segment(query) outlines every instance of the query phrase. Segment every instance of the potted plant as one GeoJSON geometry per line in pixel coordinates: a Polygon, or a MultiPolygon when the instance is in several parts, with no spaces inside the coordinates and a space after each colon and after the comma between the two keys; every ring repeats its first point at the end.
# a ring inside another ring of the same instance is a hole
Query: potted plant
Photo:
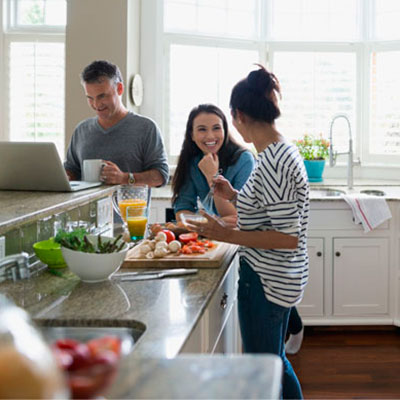
{"type": "Polygon", "coordinates": [[[329,141],[323,138],[321,133],[317,138],[306,133],[302,138],[295,141],[294,142],[298,149],[300,154],[303,158],[308,177],[310,182],[320,182],[323,180],[322,177],[325,165],[325,160],[329,155],[329,141]]]}

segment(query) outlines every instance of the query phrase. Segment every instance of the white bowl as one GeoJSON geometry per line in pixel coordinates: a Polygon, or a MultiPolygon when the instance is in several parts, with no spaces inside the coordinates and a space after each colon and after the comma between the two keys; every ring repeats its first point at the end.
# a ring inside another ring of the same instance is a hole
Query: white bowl
{"type": "MultiPolygon", "coordinates": [[[[99,282],[106,281],[114,273],[119,269],[129,249],[127,242],[121,251],[112,253],[103,253],[99,254],[95,253],[87,253],[69,249],[65,247],[61,247],[62,254],[67,265],[72,272],[79,276],[82,281],[87,282],[99,282]]],[[[96,246],[97,241],[97,235],[88,235],[89,240],[96,246]]],[[[112,241],[115,239],[105,236],[101,236],[102,241],[112,241]]]]}
{"type": "Polygon", "coordinates": [[[207,220],[203,215],[199,214],[186,213],[182,213],[180,214],[179,215],[181,220],[183,224],[187,227],[188,226],[186,225],[191,223],[191,221],[195,221],[201,223],[206,223],[207,221],[207,220]]]}

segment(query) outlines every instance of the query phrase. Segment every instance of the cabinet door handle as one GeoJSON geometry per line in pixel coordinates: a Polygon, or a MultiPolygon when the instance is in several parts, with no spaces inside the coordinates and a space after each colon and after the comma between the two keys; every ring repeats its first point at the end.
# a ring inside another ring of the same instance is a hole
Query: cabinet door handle
{"type": "Polygon", "coordinates": [[[338,257],[342,256],[340,255],[342,254],[338,251],[334,254],[338,257]]]}
{"type": "Polygon", "coordinates": [[[319,257],[323,256],[322,255],[322,253],[323,252],[319,251],[315,254],[319,257]]]}
{"type": "Polygon", "coordinates": [[[228,295],[225,293],[224,293],[221,299],[220,306],[222,309],[226,309],[227,305],[228,295]]]}

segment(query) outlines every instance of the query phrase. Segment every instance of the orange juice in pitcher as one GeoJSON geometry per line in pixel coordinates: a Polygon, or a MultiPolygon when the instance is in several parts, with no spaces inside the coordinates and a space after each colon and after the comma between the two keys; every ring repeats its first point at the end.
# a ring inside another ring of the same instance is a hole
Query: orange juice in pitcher
{"type": "Polygon", "coordinates": [[[142,211],[141,208],[143,207],[147,207],[147,201],[142,199],[123,199],[118,202],[119,209],[120,209],[121,216],[126,222],[127,208],[130,207],[133,209],[130,212],[133,217],[134,212],[136,207],[137,215],[141,215],[142,211]]]}

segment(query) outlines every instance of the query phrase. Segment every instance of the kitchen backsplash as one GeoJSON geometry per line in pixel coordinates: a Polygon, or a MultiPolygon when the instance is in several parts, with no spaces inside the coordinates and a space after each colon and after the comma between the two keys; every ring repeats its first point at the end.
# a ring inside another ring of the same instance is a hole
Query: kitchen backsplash
{"type": "Polygon", "coordinates": [[[32,246],[35,242],[48,239],[56,234],[58,230],[76,226],[77,222],[79,221],[87,226],[89,231],[95,233],[102,233],[112,231],[112,215],[105,224],[103,218],[98,218],[98,209],[105,209],[98,207],[98,201],[105,203],[103,198],[64,212],[43,218],[34,222],[24,225],[10,231],[5,234],[5,255],[17,254],[23,251],[27,252],[30,256],[34,255],[32,246]],[[99,227],[98,220],[102,221],[99,227]]]}

